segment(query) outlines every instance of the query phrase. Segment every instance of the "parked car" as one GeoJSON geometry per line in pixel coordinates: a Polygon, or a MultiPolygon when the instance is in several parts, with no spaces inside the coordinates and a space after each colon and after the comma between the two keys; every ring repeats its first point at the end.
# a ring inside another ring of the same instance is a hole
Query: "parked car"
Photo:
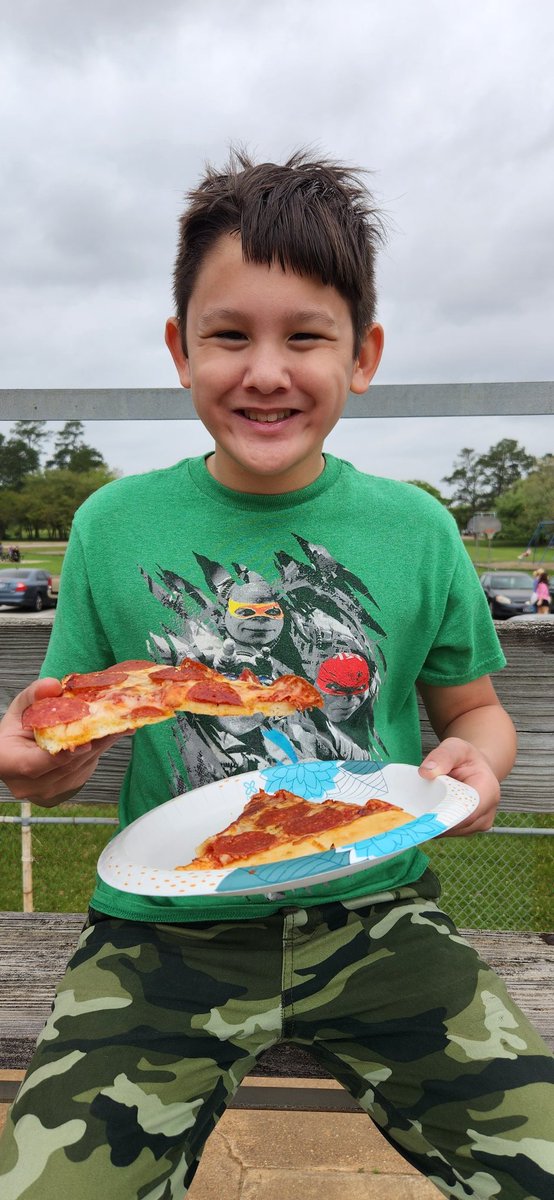
{"type": "Polygon", "coordinates": [[[480,578],[484,590],[488,600],[492,616],[497,619],[503,619],[518,615],[532,612],[531,597],[535,587],[535,578],[530,574],[519,571],[486,572],[480,578]]]}
{"type": "Polygon", "coordinates": [[[56,603],[56,599],[52,590],[52,576],[46,571],[35,568],[19,568],[0,568],[0,605],[34,610],[39,611],[56,603]]]}

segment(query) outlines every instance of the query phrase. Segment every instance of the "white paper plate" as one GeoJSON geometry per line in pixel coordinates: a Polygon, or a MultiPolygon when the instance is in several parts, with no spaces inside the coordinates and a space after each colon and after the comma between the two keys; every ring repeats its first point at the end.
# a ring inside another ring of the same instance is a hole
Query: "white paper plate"
{"type": "Polygon", "coordinates": [[[383,861],[454,827],[475,809],[480,799],[474,789],[443,775],[432,781],[421,779],[415,766],[364,761],[299,761],[290,765],[276,765],[263,770],[234,776],[186,793],[165,803],[136,820],[113,839],[104,850],[97,865],[101,879],[122,892],[155,897],[186,897],[208,895],[273,894],[338,878],[383,861]],[[270,794],[284,788],[313,802],[333,799],[362,804],[376,796],[404,808],[414,819],[391,831],[320,853],[254,867],[182,872],[175,867],[191,861],[199,844],[237,818],[252,795],[262,788],[270,794]]]}

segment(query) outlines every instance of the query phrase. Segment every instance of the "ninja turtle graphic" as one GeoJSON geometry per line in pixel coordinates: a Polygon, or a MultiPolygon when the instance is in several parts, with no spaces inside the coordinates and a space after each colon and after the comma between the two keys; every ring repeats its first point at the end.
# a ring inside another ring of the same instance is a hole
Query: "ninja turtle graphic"
{"type": "Polygon", "coordinates": [[[158,568],[156,578],[140,568],[149,588],[170,617],[148,639],[148,650],[155,661],[174,664],[184,657],[193,657],[235,679],[248,667],[263,683],[292,672],[313,681],[323,696],[323,707],[281,719],[254,716],[225,718],[180,713],[175,722],[174,794],[234,773],[258,769],[277,758],[303,759],[368,758],[385,751],[374,728],[374,708],[386,663],[380,643],[387,636],[375,616],[378,606],[363,582],[329,554],[325,548],[296,537],[305,557],[299,560],[279,551],[275,554],[276,578],[270,581],[245,565],[234,563],[230,569],[199,554],[194,555],[206,582],[206,590],[166,568],[158,568]]]}

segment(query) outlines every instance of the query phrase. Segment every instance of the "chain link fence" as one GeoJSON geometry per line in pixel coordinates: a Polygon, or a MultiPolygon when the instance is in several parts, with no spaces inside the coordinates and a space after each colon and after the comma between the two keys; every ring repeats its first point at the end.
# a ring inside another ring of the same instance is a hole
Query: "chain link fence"
{"type": "MultiPolygon", "coordinates": [[[[498,816],[497,825],[522,832],[476,834],[470,837],[451,837],[434,840],[423,847],[442,884],[442,905],[460,927],[554,932],[554,815],[503,813],[498,816]]],[[[35,909],[82,912],[87,906],[92,888],[96,858],[114,831],[115,805],[92,806],[88,803],[65,811],[62,805],[56,818],[45,816],[44,809],[32,808],[31,822],[27,827],[27,854],[31,857],[35,909]]],[[[3,865],[0,880],[0,909],[23,909],[23,899],[21,864],[22,832],[20,806],[2,803],[0,815],[6,814],[7,822],[2,824],[3,865]]]]}
{"type": "Polygon", "coordinates": [[[538,932],[554,931],[554,817],[510,813],[498,815],[497,826],[520,830],[520,833],[497,833],[477,834],[467,838],[442,838],[425,846],[432,869],[438,874],[442,887],[441,904],[460,926],[472,928],[491,928],[499,930],[534,930],[538,932]]]}

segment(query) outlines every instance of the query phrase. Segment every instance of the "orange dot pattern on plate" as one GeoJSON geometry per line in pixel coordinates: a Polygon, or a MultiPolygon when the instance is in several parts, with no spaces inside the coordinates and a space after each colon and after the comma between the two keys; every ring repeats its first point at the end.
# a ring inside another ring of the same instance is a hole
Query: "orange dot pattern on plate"
{"type": "MultiPolygon", "coordinates": [[[[194,872],[196,879],[189,878],[187,887],[183,887],[181,878],[178,883],[167,877],[163,877],[162,872],[154,868],[154,873],[149,874],[148,878],[144,878],[152,868],[142,867],[137,878],[134,882],[134,889],[140,889],[144,887],[147,892],[162,890],[162,885],[168,885],[170,889],[175,891],[175,895],[188,895],[191,891],[201,885],[208,886],[209,891],[214,891],[212,873],[204,873],[194,872]],[[154,888],[147,887],[154,882],[154,888]],[[155,882],[162,876],[160,883],[155,882]]],[[[126,871],[126,875],[119,886],[129,888],[133,880],[134,868],[128,867],[126,871]]],[[[123,873],[121,868],[110,858],[107,862],[108,867],[112,870],[115,876],[122,877],[123,873]]]]}

